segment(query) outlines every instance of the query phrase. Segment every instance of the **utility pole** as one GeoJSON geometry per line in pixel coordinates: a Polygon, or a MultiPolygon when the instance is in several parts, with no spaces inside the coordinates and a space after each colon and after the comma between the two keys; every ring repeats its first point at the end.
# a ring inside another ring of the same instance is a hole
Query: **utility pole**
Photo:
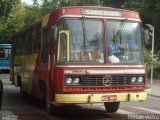
{"type": "MultiPolygon", "coordinates": [[[[151,52],[152,56],[153,59],[154,55],[154,27],[150,24],[146,24],[147,28],[148,26],[150,30],[150,34],[152,37],[152,50],[151,52]]],[[[153,82],[153,65],[151,65],[151,85],[153,82]]]]}

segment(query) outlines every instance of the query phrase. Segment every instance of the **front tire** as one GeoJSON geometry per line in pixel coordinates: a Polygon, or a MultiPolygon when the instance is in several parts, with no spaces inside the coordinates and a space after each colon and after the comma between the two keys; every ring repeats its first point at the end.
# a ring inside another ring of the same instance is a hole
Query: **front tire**
{"type": "Polygon", "coordinates": [[[51,104],[50,100],[47,96],[46,98],[46,103],[45,101],[46,109],[46,110],[48,114],[60,114],[61,113],[61,109],[60,106],[58,106],[51,104]]]}
{"type": "Polygon", "coordinates": [[[53,112],[53,108],[51,103],[50,102],[49,98],[46,96],[45,107],[46,105],[46,110],[48,114],[52,114],[53,112]]]}
{"type": "Polygon", "coordinates": [[[104,104],[105,108],[108,113],[113,113],[117,112],[117,111],[119,108],[120,102],[105,102],[104,104]]]}

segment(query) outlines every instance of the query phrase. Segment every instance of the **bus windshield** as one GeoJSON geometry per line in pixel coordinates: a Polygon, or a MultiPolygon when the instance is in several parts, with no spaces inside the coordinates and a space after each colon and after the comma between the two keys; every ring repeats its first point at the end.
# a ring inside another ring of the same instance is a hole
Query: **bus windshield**
{"type": "Polygon", "coordinates": [[[62,64],[67,63],[73,63],[77,64],[82,63],[93,64],[100,64],[104,63],[104,59],[103,40],[103,22],[102,20],[92,19],[87,19],[81,18],[83,19],[63,19],[60,24],[59,28],[60,30],[59,47],[59,51],[58,62],[62,64]]]}
{"type": "Polygon", "coordinates": [[[58,63],[61,64],[86,64],[104,64],[104,61],[108,61],[108,64],[144,64],[144,60],[141,42],[141,36],[140,25],[138,22],[134,22],[123,20],[107,20],[106,23],[106,48],[104,48],[104,32],[103,27],[104,29],[103,21],[100,19],[90,19],[83,18],[79,19],[64,19],[60,22],[59,29],[58,59],[58,63]],[[104,54],[104,51],[108,51],[107,54],[104,54]]]}
{"type": "Polygon", "coordinates": [[[109,64],[144,64],[144,62],[141,41],[141,37],[140,26],[138,22],[128,22],[123,20],[123,21],[112,20],[108,20],[106,23],[107,28],[106,32],[107,38],[106,36],[107,40],[108,56],[108,60],[109,64]]]}

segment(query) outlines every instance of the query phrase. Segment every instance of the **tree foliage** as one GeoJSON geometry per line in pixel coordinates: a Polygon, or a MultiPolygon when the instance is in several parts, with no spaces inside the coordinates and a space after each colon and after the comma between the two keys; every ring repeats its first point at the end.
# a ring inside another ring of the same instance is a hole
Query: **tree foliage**
{"type": "Polygon", "coordinates": [[[151,52],[149,50],[145,49],[144,52],[144,59],[147,66],[148,70],[151,69],[151,66],[154,65],[158,64],[158,60],[155,58],[153,58],[151,52]]]}
{"type": "Polygon", "coordinates": [[[12,8],[12,13],[9,14],[9,17],[5,18],[5,21],[0,21],[0,43],[6,43],[11,42],[11,41],[10,37],[16,32],[28,26],[34,22],[38,21],[42,16],[40,6],[39,8],[38,4],[36,5],[30,6],[23,4],[18,3],[14,8],[13,10],[12,8]]]}
{"type": "Polygon", "coordinates": [[[19,0],[0,0],[0,20],[5,19],[7,16],[8,18],[8,16],[12,9],[16,4],[19,0]]]}
{"type": "Polygon", "coordinates": [[[0,42],[8,42],[9,38],[8,36],[10,36],[10,31],[9,31],[6,29],[8,25],[7,22],[8,24],[8,19],[10,18],[10,14],[16,5],[18,2],[19,4],[19,0],[0,0],[0,42]]]}
{"type": "Polygon", "coordinates": [[[19,30],[24,27],[36,21],[48,13],[58,8],[58,7],[67,6],[76,6],[95,5],[111,7],[122,8],[137,11],[139,12],[143,22],[143,24],[152,24],[155,28],[155,51],[158,52],[160,47],[160,20],[160,1],[158,0],[109,0],[42,0],[42,4],[40,5],[37,0],[33,0],[33,5],[29,6],[26,6],[22,4],[20,4],[19,0],[1,0],[0,3],[0,19],[4,18],[8,18],[4,20],[6,21],[1,21],[0,24],[0,32],[4,31],[7,33],[12,33],[19,30]],[[12,13],[10,15],[9,13],[11,10],[12,7],[12,13]],[[16,3],[17,5],[18,6],[14,7],[16,3]]]}

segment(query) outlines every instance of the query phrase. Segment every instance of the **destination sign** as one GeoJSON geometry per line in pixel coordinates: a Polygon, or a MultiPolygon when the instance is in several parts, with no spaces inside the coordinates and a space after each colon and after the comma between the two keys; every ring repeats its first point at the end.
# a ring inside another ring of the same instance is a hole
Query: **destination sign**
{"type": "Polygon", "coordinates": [[[122,17],[122,12],[120,11],[106,10],[92,9],[83,9],[82,8],[81,13],[85,15],[90,15],[101,16],[105,16],[110,17],[108,16],[112,17],[114,16],[115,17],[122,17]]]}

